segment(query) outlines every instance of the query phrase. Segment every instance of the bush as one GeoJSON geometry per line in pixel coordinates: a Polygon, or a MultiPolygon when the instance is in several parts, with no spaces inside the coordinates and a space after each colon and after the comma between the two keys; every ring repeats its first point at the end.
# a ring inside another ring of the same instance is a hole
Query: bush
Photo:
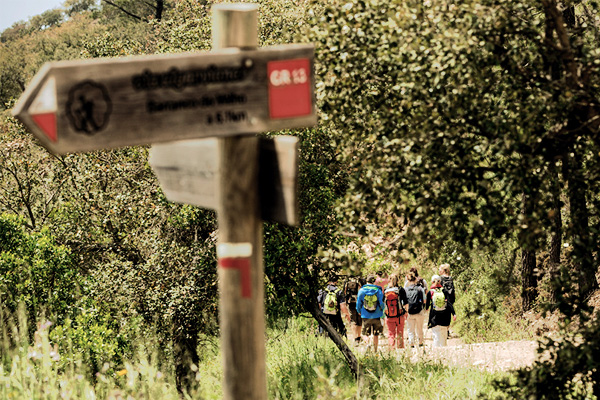
{"type": "Polygon", "coordinates": [[[516,263],[514,254],[508,246],[492,254],[475,251],[471,253],[472,259],[472,264],[470,268],[466,269],[457,282],[457,301],[455,305],[457,316],[457,320],[453,327],[465,342],[503,341],[527,338],[532,338],[532,334],[527,331],[527,323],[522,317],[520,302],[520,294],[515,288],[519,287],[515,277],[516,263]]]}
{"type": "Polygon", "coordinates": [[[10,214],[0,214],[0,301],[5,311],[10,315],[16,313],[19,303],[25,304],[25,312],[30,321],[39,321],[44,314],[46,319],[61,323],[72,313],[81,278],[77,274],[70,251],[67,247],[57,245],[46,229],[38,233],[26,233],[23,218],[10,214]]]}
{"type": "Polygon", "coordinates": [[[49,334],[51,341],[59,345],[60,353],[76,355],[76,360],[63,357],[60,363],[63,369],[76,361],[80,363],[80,368],[88,372],[90,377],[103,370],[113,372],[128,358],[133,356],[133,349],[134,336],[140,338],[138,324],[135,318],[127,320],[123,329],[111,316],[100,314],[97,309],[90,306],[82,308],[80,313],[74,317],[74,320],[68,320],[62,325],[54,327],[49,334]]]}

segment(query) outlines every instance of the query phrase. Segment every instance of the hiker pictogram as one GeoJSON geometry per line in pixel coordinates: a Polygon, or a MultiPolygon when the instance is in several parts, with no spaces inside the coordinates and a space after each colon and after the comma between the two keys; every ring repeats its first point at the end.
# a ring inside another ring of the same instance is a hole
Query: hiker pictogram
{"type": "Polygon", "coordinates": [[[74,130],[81,133],[92,135],[102,130],[108,123],[112,110],[112,103],[105,87],[102,85],[92,81],[85,81],[74,86],[69,92],[69,97],[66,106],[67,114],[74,130]]]}

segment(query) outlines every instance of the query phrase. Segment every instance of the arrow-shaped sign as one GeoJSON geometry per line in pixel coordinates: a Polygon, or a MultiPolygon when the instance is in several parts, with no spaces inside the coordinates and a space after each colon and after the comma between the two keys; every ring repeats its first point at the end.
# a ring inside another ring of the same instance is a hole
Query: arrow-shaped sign
{"type": "MultiPolygon", "coordinates": [[[[198,140],[182,141],[155,145],[151,147],[149,162],[153,169],[167,198],[171,201],[199,206],[211,209],[216,209],[220,201],[218,197],[219,165],[219,152],[218,139],[214,138],[198,140]]],[[[294,225],[298,225],[298,138],[293,136],[277,136],[272,139],[261,137],[259,155],[259,192],[262,216],[264,220],[274,221],[294,225]]]]}
{"type": "Polygon", "coordinates": [[[20,99],[13,112],[39,139],[50,151],[60,154],[214,136],[249,134],[316,125],[316,114],[314,100],[313,46],[293,44],[250,50],[229,49],[206,52],[48,63],[41,69],[20,99]]]}

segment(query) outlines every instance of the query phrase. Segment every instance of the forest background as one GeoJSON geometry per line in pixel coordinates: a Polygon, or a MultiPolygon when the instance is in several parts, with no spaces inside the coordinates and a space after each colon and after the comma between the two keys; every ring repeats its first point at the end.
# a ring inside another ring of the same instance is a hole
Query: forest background
{"type": "MultiPolygon", "coordinates": [[[[466,342],[531,337],[528,318],[550,311],[561,321],[558,335],[542,337],[542,348],[552,355],[514,374],[488,377],[477,396],[525,398],[598,398],[598,325],[589,303],[598,286],[600,181],[599,112],[600,22],[598,1],[407,1],[350,0],[325,2],[260,0],[260,45],[311,41],[316,47],[317,96],[320,122],[317,128],[265,134],[292,134],[300,137],[300,204],[303,220],[298,228],[265,223],[265,281],[269,342],[300,336],[298,343],[312,340],[314,319],[323,320],[314,299],[330,273],[346,276],[382,270],[394,273],[416,265],[426,277],[442,262],[450,263],[458,288],[459,322],[453,328],[466,342]]],[[[0,296],[3,311],[2,394],[25,398],[36,389],[63,398],[128,391],[136,398],[166,397],[172,385],[185,397],[211,398],[205,388],[219,384],[206,379],[209,362],[219,362],[215,244],[218,232],[213,211],[167,202],[147,161],[147,146],[56,157],[46,151],[8,112],[33,76],[46,61],[210,50],[210,1],[66,0],[62,6],[7,28],[0,36],[0,210],[0,296]]],[[[368,384],[343,390],[352,380],[352,364],[332,347],[317,352],[295,350],[284,368],[269,369],[271,397],[376,398],[396,397],[400,390],[397,360],[358,358],[368,384]]],[[[401,371],[428,379],[442,367],[431,364],[401,371]]],[[[341,338],[333,338],[340,350],[348,350],[341,338]]]]}

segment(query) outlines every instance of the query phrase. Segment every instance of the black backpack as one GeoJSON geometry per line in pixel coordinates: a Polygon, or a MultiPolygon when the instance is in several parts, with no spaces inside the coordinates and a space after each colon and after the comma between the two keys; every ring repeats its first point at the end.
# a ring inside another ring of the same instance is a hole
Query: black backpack
{"type": "Polygon", "coordinates": [[[445,276],[441,277],[442,284],[442,288],[448,301],[453,304],[455,301],[455,290],[452,278],[450,277],[445,276]]]}
{"type": "Polygon", "coordinates": [[[408,287],[406,291],[407,296],[409,305],[408,308],[408,314],[417,314],[421,312],[423,308],[423,289],[419,285],[415,284],[408,287]]]}
{"type": "Polygon", "coordinates": [[[350,281],[346,283],[346,284],[344,292],[344,296],[346,300],[347,303],[354,303],[354,305],[357,301],[357,296],[359,289],[359,283],[354,281],[350,281]]]}

